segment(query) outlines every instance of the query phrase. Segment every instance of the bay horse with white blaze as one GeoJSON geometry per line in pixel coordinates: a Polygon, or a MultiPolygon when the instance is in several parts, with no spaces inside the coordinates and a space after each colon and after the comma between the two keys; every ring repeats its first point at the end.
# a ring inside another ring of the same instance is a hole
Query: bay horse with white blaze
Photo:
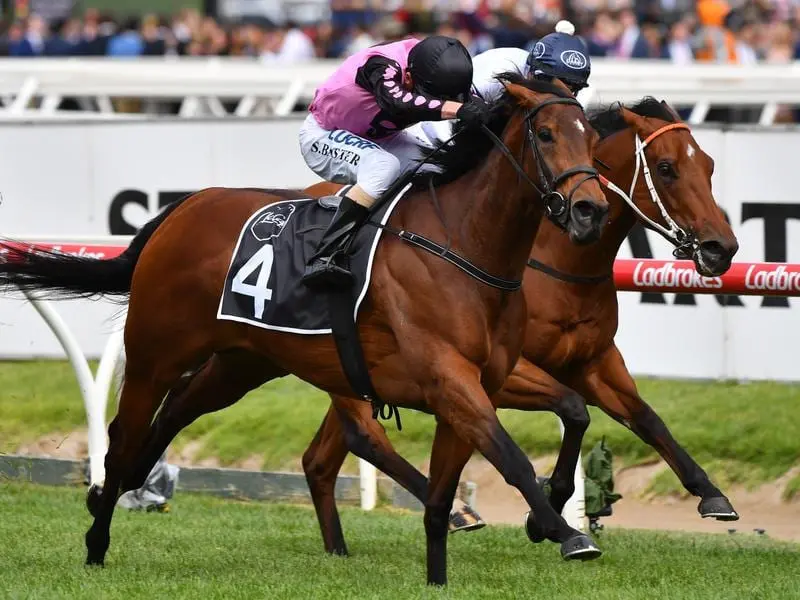
{"type": "MultiPolygon", "coordinates": [[[[110,524],[119,493],[140,487],[149,472],[136,467],[151,431],[179,426],[163,421],[151,430],[151,423],[166,394],[180,383],[182,373],[199,367],[213,354],[215,369],[197,378],[210,392],[200,403],[226,391],[240,396],[258,382],[292,373],[327,392],[344,395],[352,393],[340,365],[331,335],[298,335],[217,319],[217,310],[238,235],[255,211],[287,197],[281,193],[217,188],[198,192],[171,206],[143,228],[120,258],[97,260],[12,248],[11,260],[0,265],[0,283],[30,290],[50,290],[65,295],[130,295],[125,337],[127,361],[118,412],[110,425],[104,489],[91,488],[87,502],[95,521],[86,535],[87,564],[103,564],[110,541],[110,524]]],[[[573,529],[551,508],[526,457],[499,423],[489,396],[499,390],[521,352],[526,301],[522,292],[497,289],[470,277],[450,263],[385,233],[374,257],[368,295],[358,315],[358,326],[370,374],[380,398],[387,403],[430,411],[438,416],[425,514],[428,583],[446,584],[446,547],[448,518],[461,470],[476,447],[527,500],[543,537],[560,543],[564,558],[596,558],[601,552],[589,537],[573,529]]],[[[440,216],[429,201],[427,186],[399,202],[388,222],[393,229],[414,232],[435,240],[450,239],[452,250],[499,279],[520,282],[542,216],[544,192],[558,190],[570,203],[559,221],[576,244],[597,240],[605,222],[608,206],[591,163],[597,134],[590,128],[580,105],[563,86],[531,81],[508,74],[505,93],[494,109],[489,129],[499,137],[494,150],[483,132],[465,131],[441,159],[446,167],[437,190],[440,216]]]]}
{"type": "MultiPolygon", "coordinates": [[[[536,236],[524,282],[528,313],[523,354],[501,390],[491,397],[495,407],[532,411],[551,410],[566,424],[563,445],[551,478],[550,504],[559,513],[574,491],[574,473],[583,436],[590,422],[585,401],[597,406],[655,448],[673,469],[689,492],[701,498],[698,509],[702,516],[733,521],[739,517],[725,496],[674,438],[662,420],[640,396],[613,340],[618,326],[618,304],[611,274],[616,254],[637,220],[649,221],[677,246],[679,255],[693,258],[700,275],[717,276],[727,271],[738,248],[737,240],[712,195],[711,182],[714,161],[700,148],[689,129],[666,104],[648,98],[629,108],[618,106],[596,112],[589,121],[601,136],[594,155],[609,180],[625,187],[621,194],[610,193],[610,222],[598,243],[586,248],[571,244],[556,225],[544,222],[536,236]]],[[[347,554],[334,497],[335,479],[348,451],[371,462],[425,503],[429,481],[394,451],[383,429],[365,403],[334,394],[332,406],[302,460],[328,553],[347,554]]],[[[154,425],[155,433],[142,470],[147,473],[174,435],[175,424],[187,425],[201,415],[234,404],[244,392],[216,379],[221,372],[216,356],[169,397],[154,425]]],[[[323,182],[305,191],[318,196],[333,193],[339,186],[323,182]]],[[[257,357],[252,357],[252,389],[267,380],[256,375],[262,367],[257,357]]],[[[534,542],[542,539],[533,521],[527,518],[528,531],[534,542]]]]}

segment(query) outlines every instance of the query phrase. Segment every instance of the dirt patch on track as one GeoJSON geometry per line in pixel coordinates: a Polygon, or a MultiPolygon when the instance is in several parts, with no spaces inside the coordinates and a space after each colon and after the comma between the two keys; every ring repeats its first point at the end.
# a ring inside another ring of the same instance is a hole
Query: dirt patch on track
{"type": "MultiPolygon", "coordinates": [[[[616,476],[615,483],[623,498],[614,505],[613,517],[601,519],[601,523],[608,527],[660,530],[673,530],[728,534],[728,529],[736,529],[735,535],[755,534],[754,529],[765,529],[765,535],[778,539],[800,542],[800,501],[786,502],[782,500],[782,492],[786,484],[799,469],[794,469],[778,481],[762,486],[754,491],[739,489],[726,490],[730,499],[740,516],[740,521],[728,523],[701,518],[697,512],[698,498],[668,498],[642,499],[637,496],[646,488],[653,477],[667,467],[662,463],[622,469],[616,476]]],[[[477,510],[488,523],[501,523],[521,525],[528,507],[518,492],[506,484],[493,467],[483,460],[472,460],[465,470],[465,477],[477,483],[477,510]]],[[[554,462],[553,457],[532,461],[538,473],[546,473],[554,462]]]]}
{"type": "MultiPolygon", "coordinates": [[[[795,468],[776,481],[762,486],[754,491],[734,488],[726,491],[741,518],[738,522],[727,523],[701,518],[697,512],[698,498],[661,497],[653,499],[642,498],[641,494],[648,486],[652,479],[667,467],[663,462],[620,469],[615,477],[616,488],[624,497],[614,505],[614,516],[600,520],[607,527],[665,530],[676,530],[727,534],[729,529],[736,529],[736,535],[754,534],[754,529],[764,529],[769,537],[800,542],[800,501],[786,502],[782,500],[783,488],[800,471],[800,467],[795,468]]],[[[494,468],[483,459],[473,458],[465,469],[464,478],[477,483],[477,510],[488,523],[521,524],[528,507],[518,492],[506,484],[494,468]]],[[[87,437],[84,429],[65,434],[50,434],[16,449],[17,454],[79,460],[87,455],[87,437]]],[[[199,458],[201,446],[200,442],[190,442],[177,451],[169,449],[168,461],[179,466],[220,467],[220,462],[214,457],[199,458]]],[[[538,474],[549,473],[555,463],[555,456],[546,456],[531,461],[538,474]]],[[[261,465],[261,457],[255,455],[229,466],[236,468],[259,470],[261,465]]],[[[423,465],[423,472],[427,472],[427,465],[423,465]]]]}

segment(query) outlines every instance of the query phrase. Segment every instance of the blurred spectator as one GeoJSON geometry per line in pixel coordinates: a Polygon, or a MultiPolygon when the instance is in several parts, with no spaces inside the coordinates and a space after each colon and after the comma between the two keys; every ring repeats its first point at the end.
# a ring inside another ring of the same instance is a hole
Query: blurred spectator
{"type": "Polygon", "coordinates": [[[48,56],[61,57],[75,55],[80,44],[81,40],[81,24],[79,19],[71,18],[54,23],[53,28],[57,33],[45,41],[44,50],[44,54],[48,56]]]}
{"type": "Polygon", "coordinates": [[[266,34],[261,49],[260,58],[263,63],[288,63],[308,61],[316,58],[315,48],[310,38],[300,29],[295,24],[288,24],[275,28],[266,34]]]}
{"type": "Polygon", "coordinates": [[[694,60],[694,54],[691,43],[691,33],[689,21],[685,18],[676,20],[672,25],[670,29],[669,40],[666,46],[666,57],[676,64],[691,64],[694,60]]]}
{"type": "Polygon", "coordinates": [[[736,40],[732,33],[725,27],[725,18],[730,11],[728,3],[724,0],[698,0],[697,11],[701,26],[700,37],[700,47],[697,53],[698,60],[708,62],[729,63],[736,62],[736,40]]]}
{"type": "Polygon", "coordinates": [[[125,19],[122,28],[114,17],[89,9],[77,17],[48,24],[37,15],[5,24],[0,36],[0,54],[10,56],[158,56],[171,55],[252,57],[267,64],[306,61],[315,58],[341,58],[377,43],[437,33],[458,38],[474,56],[494,47],[518,47],[532,50],[538,38],[550,31],[566,9],[592,55],[618,59],[663,58],[682,65],[696,61],[753,64],[759,61],[782,62],[800,57],[800,0],[572,0],[568,3],[558,0],[396,0],[391,3],[341,0],[331,3],[331,20],[301,27],[290,24],[277,26],[263,18],[254,17],[232,23],[209,18],[190,8],[168,16],[144,15],[140,27],[136,19],[125,19]],[[393,10],[376,9],[391,4],[393,10]]]}
{"type": "Polygon", "coordinates": [[[342,56],[351,56],[376,44],[379,41],[371,35],[370,28],[363,24],[358,24],[354,29],[352,41],[347,45],[342,56]]]}
{"type": "Polygon", "coordinates": [[[42,18],[34,14],[28,20],[23,36],[15,41],[9,44],[9,55],[19,57],[28,57],[39,56],[43,54],[47,32],[47,25],[42,18]]]}
{"type": "Polygon", "coordinates": [[[647,51],[645,40],[641,37],[641,31],[635,13],[630,9],[624,9],[618,15],[618,21],[622,29],[614,54],[618,57],[623,58],[631,58],[636,53],[640,55],[646,55],[647,51]],[[640,47],[636,49],[637,43],[640,47]]]}
{"type": "Polygon", "coordinates": [[[618,38],[620,34],[620,28],[617,22],[612,18],[610,13],[606,11],[599,11],[595,17],[590,32],[586,39],[589,54],[593,56],[606,56],[613,52],[618,38]]]}
{"type": "Polygon", "coordinates": [[[648,19],[643,21],[640,27],[640,34],[634,45],[631,58],[654,59],[661,59],[667,57],[665,51],[662,30],[662,25],[657,21],[648,19]]]}
{"type": "Polygon", "coordinates": [[[153,15],[148,15],[143,19],[141,31],[141,36],[143,43],[142,54],[146,56],[158,56],[166,54],[166,43],[159,26],[159,20],[157,16],[153,15]]]}
{"type": "Polygon", "coordinates": [[[145,45],[139,30],[139,23],[138,19],[131,17],[126,20],[122,28],[121,32],[111,38],[108,44],[107,53],[109,56],[120,57],[131,57],[142,56],[145,45]]]}

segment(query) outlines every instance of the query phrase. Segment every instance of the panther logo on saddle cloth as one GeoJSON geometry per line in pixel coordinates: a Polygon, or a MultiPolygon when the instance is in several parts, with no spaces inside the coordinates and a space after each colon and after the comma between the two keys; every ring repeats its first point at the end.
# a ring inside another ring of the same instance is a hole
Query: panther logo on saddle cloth
{"type": "Polygon", "coordinates": [[[369,283],[369,272],[382,230],[373,226],[360,229],[370,216],[373,223],[385,224],[402,195],[383,198],[399,177],[410,174],[426,154],[451,138],[454,117],[478,128],[488,121],[490,103],[499,97],[503,88],[495,76],[514,69],[527,77],[562,80],[574,93],[585,87],[591,70],[587,50],[571,23],[561,21],[554,32],[540,39],[531,53],[513,47],[490,50],[473,59],[458,40],[436,35],[422,41],[411,39],[371,47],[347,59],[317,91],[299,135],[302,154],[310,168],[325,180],[352,185],[340,191],[340,197],[281,202],[257,211],[246,224],[235,249],[218,312],[218,318],[249,323],[264,328],[307,334],[326,334],[332,331],[330,311],[334,290],[345,290],[351,309],[347,321],[354,320],[369,283]],[[336,207],[332,220],[328,215],[336,207]]]}

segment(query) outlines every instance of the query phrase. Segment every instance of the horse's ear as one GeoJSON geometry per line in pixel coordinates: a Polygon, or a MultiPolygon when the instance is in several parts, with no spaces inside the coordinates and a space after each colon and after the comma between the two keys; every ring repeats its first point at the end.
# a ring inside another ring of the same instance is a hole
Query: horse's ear
{"type": "Polygon", "coordinates": [[[506,81],[504,85],[509,94],[510,94],[516,99],[519,104],[528,108],[533,108],[537,103],[537,98],[535,93],[524,86],[506,81]]]}
{"type": "Polygon", "coordinates": [[[661,100],[660,103],[665,110],[671,115],[672,115],[675,122],[680,122],[683,120],[680,116],[665,100],[661,100]]]}
{"type": "Polygon", "coordinates": [[[619,109],[620,115],[627,125],[632,128],[636,129],[641,130],[645,128],[644,117],[637,114],[622,105],[619,109]]]}

